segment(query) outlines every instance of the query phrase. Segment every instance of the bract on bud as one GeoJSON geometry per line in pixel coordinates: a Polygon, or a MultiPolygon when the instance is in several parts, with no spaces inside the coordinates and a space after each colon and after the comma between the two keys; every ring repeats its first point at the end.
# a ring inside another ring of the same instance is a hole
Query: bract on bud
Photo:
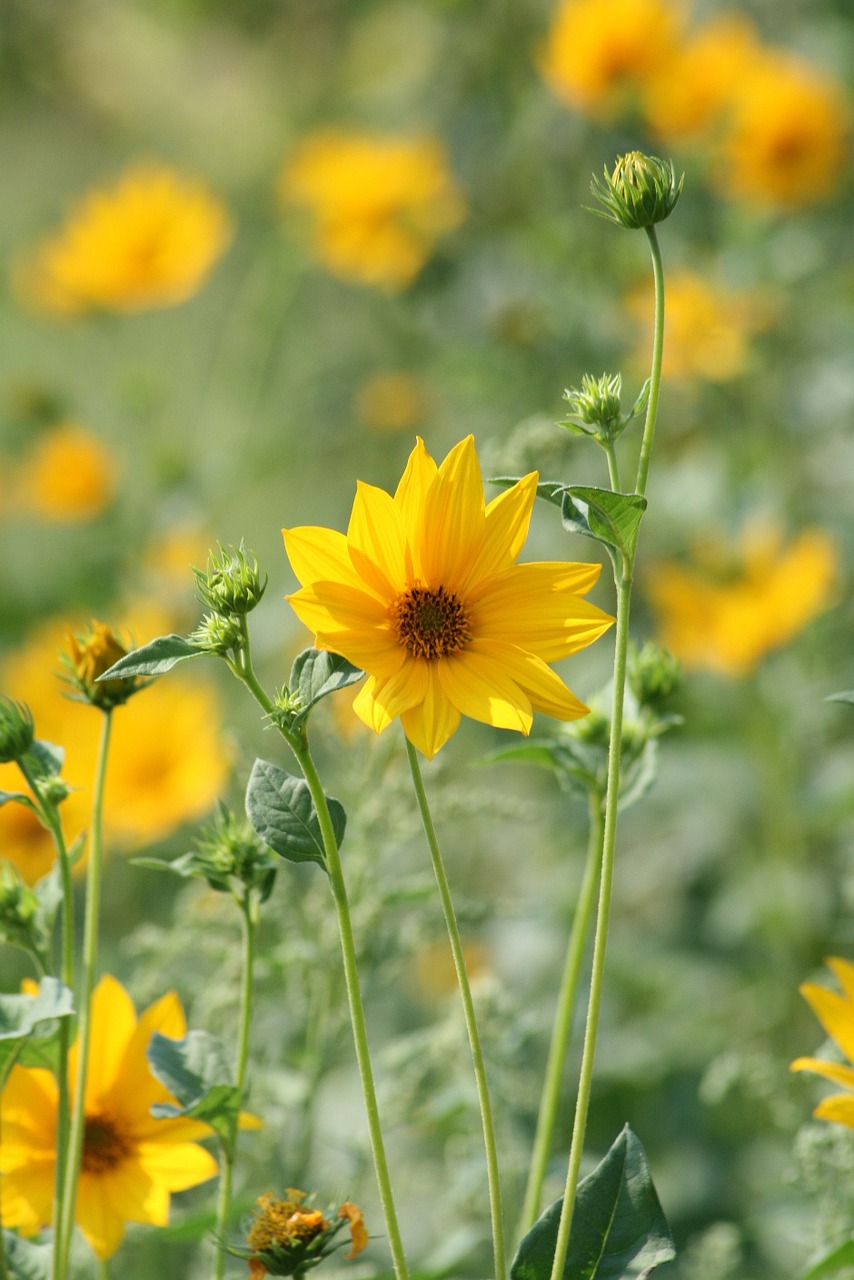
{"type": "Polygon", "coordinates": [[[220,802],[217,806],[214,821],[201,832],[192,851],[184,857],[183,862],[187,871],[204,877],[214,890],[234,892],[235,884],[258,890],[261,901],[265,901],[272,889],[276,874],[281,862],[259,838],[245,819],[239,818],[220,802]]]}
{"type": "Polygon", "coordinates": [[[210,653],[222,656],[244,646],[244,639],[239,620],[235,617],[214,612],[208,614],[192,633],[190,638],[194,644],[210,653]]]}
{"type": "Polygon", "coordinates": [[[140,682],[133,678],[98,681],[100,677],[126,655],[127,651],[107,624],[93,621],[88,632],[80,635],[68,632],[68,651],[63,657],[66,678],[78,692],[81,700],[107,711],[127,701],[141,686],[140,682]]]}
{"type": "Polygon", "coordinates": [[[593,177],[590,190],[603,208],[594,211],[627,229],[649,228],[667,218],[675,206],[681,193],[684,181],[684,174],[677,180],[673,163],[635,151],[619,157],[611,175],[605,168],[603,178],[593,177]]]}
{"type": "Polygon", "coordinates": [[[682,682],[683,674],[681,664],[668,650],[652,642],[646,642],[640,650],[630,649],[628,660],[628,677],[630,688],[640,704],[657,709],[676,692],[682,682]]]}
{"type": "Polygon", "coordinates": [[[30,749],[34,740],[34,728],[33,719],[28,707],[7,697],[0,697],[0,763],[18,762],[30,749]]]}
{"type": "Polygon", "coordinates": [[[257,561],[252,553],[247,553],[242,543],[237,547],[224,547],[220,544],[218,554],[211,551],[205,571],[193,569],[199,598],[204,605],[220,615],[226,617],[245,615],[255,608],[263,596],[267,583],[267,575],[261,575],[257,561]]]}

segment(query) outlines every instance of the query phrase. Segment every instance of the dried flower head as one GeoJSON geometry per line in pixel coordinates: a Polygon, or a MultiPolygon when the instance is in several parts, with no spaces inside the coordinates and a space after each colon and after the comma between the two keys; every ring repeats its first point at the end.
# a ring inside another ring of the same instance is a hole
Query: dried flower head
{"type": "Polygon", "coordinates": [[[335,1239],[348,1222],[352,1246],[346,1257],[352,1258],[362,1251],[368,1242],[361,1209],[349,1200],[335,1210],[326,1214],[306,1204],[306,1192],[288,1187],[284,1200],[269,1192],[259,1197],[254,1215],[248,1230],[246,1247],[228,1246],[226,1252],[249,1261],[250,1278],[258,1278],[268,1275],[300,1277],[342,1246],[344,1241],[335,1239]]]}

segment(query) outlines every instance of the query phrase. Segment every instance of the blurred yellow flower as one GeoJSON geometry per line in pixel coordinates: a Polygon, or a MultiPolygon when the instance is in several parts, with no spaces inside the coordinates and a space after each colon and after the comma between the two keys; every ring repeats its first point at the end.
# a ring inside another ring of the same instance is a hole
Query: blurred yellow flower
{"type": "Polygon", "coordinates": [[[347,535],[323,528],[303,527],[283,531],[290,562],[303,588],[288,598],[299,619],[315,633],[315,647],[341,654],[369,675],[354,702],[355,713],[378,734],[399,716],[409,741],[431,758],[456,731],[462,714],[494,726],[530,733],[535,709],[561,720],[575,720],[588,712],[548,665],[593,643],[614,620],[580,597],[594,585],[601,566],[558,562],[515,564],[527,534],[538,478],[534,471],[485,506],[482,478],[472,436],[457,444],[439,468],[418,439],[394,497],[375,487],[359,483],[347,535]]]}
{"type": "Polygon", "coordinates": [[[719,126],[722,116],[764,53],[754,26],[744,15],[724,13],[713,19],[691,36],[643,87],[642,108],[646,121],[656,136],[670,143],[679,142],[719,126]]]}
{"type": "Polygon", "coordinates": [[[799,989],[812,1008],[827,1034],[833,1039],[852,1065],[845,1065],[815,1058],[803,1057],[791,1062],[791,1069],[812,1071],[842,1086],[847,1091],[824,1098],[812,1112],[816,1117],[854,1127],[854,965],[841,958],[830,957],[825,961],[833,971],[842,989],[842,995],[837,994],[821,985],[809,983],[802,984],[799,989]]]}
{"type": "MultiPolygon", "coordinates": [[[[665,378],[700,379],[719,382],[734,378],[744,371],[748,361],[750,337],[769,323],[771,312],[766,299],[711,282],[691,270],[673,270],[667,278],[665,336],[662,373],[665,378]]],[[[653,301],[651,285],[645,283],[626,297],[627,310],[643,329],[643,337],[636,353],[636,360],[643,367],[647,366],[652,345],[653,301]]]]}
{"type": "Polygon", "coordinates": [[[719,543],[697,547],[693,568],[666,561],[654,566],[645,585],[657,616],[662,642],[689,668],[704,668],[735,677],[747,676],[767,653],[787,643],[811,621],[829,607],[837,573],[837,555],[831,539],[820,529],[807,529],[784,545],[779,529],[765,525],[746,528],[736,549],[728,548],[719,543]]]}
{"type": "Polygon", "coordinates": [[[313,252],[330,271],[346,279],[393,289],[409,285],[431,255],[440,236],[457,226],[465,216],[465,202],[449,171],[443,146],[434,138],[409,139],[323,129],[307,137],[285,167],[278,188],[282,206],[300,206],[311,214],[313,252]]]}
{"type": "MultiPolygon", "coordinates": [[[[121,1244],[127,1221],[165,1226],[169,1218],[170,1194],[196,1185],[216,1175],[216,1160],[196,1142],[212,1133],[208,1126],[190,1119],[154,1119],[149,1112],[152,1104],[176,1101],[150,1072],[145,1052],[153,1031],[178,1040],[187,1034],[181,1005],[174,992],[167,993],[138,1018],[128,993],[115,979],[105,974],[93,992],[91,1029],[92,1043],[85,1090],[85,1130],[75,1219],[99,1259],[109,1258],[121,1244]]],[[[0,1156],[3,1224],[31,1236],[52,1221],[58,1088],[51,1070],[14,1066],[0,1100],[3,1140],[0,1156]]],[[[69,1055],[69,1089],[73,1099],[76,1077],[77,1043],[69,1055]]]]}
{"type": "Polygon", "coordinates": [[[667,0],[562,0],[554,15],[551,28],[539,60],[540,71],[556,96],[571,106],[601,118],[609,118],[633,103],[638,94],[671,65],[676,55],[681,24],[679,7],[667,0]]]}
{"type": "Polygon", "coordinates": [[[180,304],[195,294],[232,239],[232,224],[226,208],[201,182],[156,162],[141,162],[127,169],[112,186],[91,191],[72,208],[62,228],[16,264],[15,279],[22,300],[36,310],[60,316],[96,310],[130,313],[180,304]]]}
{"type": "MultiPolygon", "coordinates": [[[[416,994],[428,1001],[439,1001],[459,990],[454,960],[446,938],[427,941],[414,956],[414,987],[416,994]]],[[[492,972],[488,950],[483,944],[476,942],[467,942],[462,945],[466,969],[472,983],[492,972]]]]}
{"type": "Polygon", "coordinates": [[[729,128],[723,140],[718,163],[718,183],[727,194],[762,205],[794,207],[807,206],[835,192],[847,174],[849,109],[842,88],[835,80],[822,74],[804,61],[768,49],[764,57],[739,84],[729,128]]]}
{"type": "Polygon", "coordinates": [[[111,502],[116,489],[116,467],[111,455],[101,440],[84,426],[68,421],[53,426],[37,442],[16,473],[16,494],[20,505],[52,521],[85,521],[100,515],[111,502]]]}
{"type": "Polygon", "coordinates": [[[374,375],[363,382],[357,392],[355,404],[357,417],[365,426],[378,431],[400,431],[413,429],[423,422],[429,410],[429,399],[425,386],[415,377],[404,370],[374,375]]]}

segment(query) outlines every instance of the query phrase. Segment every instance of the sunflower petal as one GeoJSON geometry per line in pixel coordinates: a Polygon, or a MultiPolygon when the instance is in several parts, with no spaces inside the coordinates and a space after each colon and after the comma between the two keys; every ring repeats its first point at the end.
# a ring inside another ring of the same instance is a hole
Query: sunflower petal
{"type": "Polygon", "coordinates": [[[344,581],[355,587],[361,586],[350,559],[345,535],[337,531],[315,526],[302,526],[282,530],[286,549],[294,574],[303,586],[310,586],[319,581],[344,581]]]}
{"type": "Polygon", "coordinates": [[[854,1129],[854,1096],[846,1093],[834,1095],[822,1100],[814,1110],[813,1115],[818,1118],[842,1124],[854,1129]]]}
{"type": "Polygon", "coordinates": [[[799,991],[809,1003],[828,1035],[834,1039],[849,1060],[854,1062],[854,1006],[852,1002],[818,984],[806,983],[799,986],[799,991]]]}
{"type": "MultiPolygon", "coordinates": [[[[562,573],[563,566],[556,563],[518,565],[492,581],[469,611],[476,634],[480,637],[512,643],[533,653],[545,662],[555,661],[594,643],[613,623],[613,618],[575,593],[568,583],[589,581],[590,574],[562,573]]],[[[593,579],[598,575],[599,566],[565,566],[570,570],[594,570],[593,579]]]]}
{"type": "Polygon", "coordinates": [[[442,464],[425,497],[423,519],[416,535],[415,545],[426,583],[432,590],[441,585],[450,590],[466,581],[476,562],[483,543],[485,523],[485,509],[482,479],[472,436],[468,436],[451,451],[442,464]]]}
{"type": "Polygon", "coordinates": [[[139,1144],[135,1155],[140,1167],[154,1182],[165,1187],[171,1192],[183,1190],[208,1180],[218,1173],[217,1163],[211,1153],[194,1143],[157,1143],[145,1142],[139,1144]]]}
{"type": "Polygon", "coordinates": [[[366,725],[378,733],[382,732],[392,721],[426,698],[429,683],[428,664],[420,660],[411,659],[403,664],[396,675],[387,680],[374,680],[363,686],[353,703],[353,708],[366,725]]]}
{"type": "Polygon", "coordinates": [[[350,559],[359,577],[375,594],[388,603],[406,586],[406,539],[401,514],[390,495],[381,489],[359,482],[347,534],[347,541],[350,559]]]}
{"type": "Polygon", "coordinates": [[[834,973],[843,990],[845,998],[850,1001],[854,1011],[854,964],[839,957],[828,957],[826,963],[834,973]]]}
{"type": "Polygon", "coordinates": [[[405,651],[392,635],[390,627],[378,627],[373,629],[329,632],[319,631],[315,634],[315,644],[318,649],[324,649],[339,654],[367,673],[375,676],[379,679],[389,679],[399,671],[406,659],[405,651]]]}
{"type": "Polygon", "coordinates": [[[473,719],[501,728],[513,729],[525,734],[529,733],[533,718],[530,700],[508,673],[507,668],[490,654],[483,652],[476,641],[465,652],[446,659],[438,668],[439,681],[447,697],[459,711],[473,719]]]}
{"type": "Polygon", "coordinates": [[[790,1064],[790,1070],[795,1071],[806,1070],[822,1076],[838,1084],[854,1093],[854,1068],[824,1060],[806,1057],[802,1057],[797,1059],[790,1064]]]}
{"type": "Polygon", "coordinates": [[[2,1180],[2,1224],[6,1227],[16,1229],[25,1235],[32,1235],[52,1221],[55,1168],[55,1158],[52,1154],[49,1159],[33,1159],[25,1166],[4,1172],[2,1180]]]}
{"type": "Polygon", "coordinates": [[[489,655],[496,664],[509,673],[520,689],[526,693],[534,710],[563,721],[569,721],[583,717],[589,710],[567,687],[556,673],[538,657],[517,646],[485,639],[473,642],[472,648],[485,655],[489,655]]]}
{"type": "Polygon", "coordinates": [[[79,1181],[75,1218],[82,1232],[98,1258],[104,1260],[116,1252],[124,1237],[127,1217],[112,1204],[109,1192],[109,1180],[82,1173],[79,1181]]]}
{"type": "MultiPolygon", "coordinates": [[[[136,1013],[129,994],[114,977],[106,973],[99,981],[92,994],[90,1021],[90,1041],[85,1096],[86,1110],[99,1110],[104,1097],[108,1095],[120,1070],[123,1057],[137,1023],[136,1013]]],[[[79,1041],[73,1045],[69,1055],[69,1080],[75,1080],[79,1041]]]]}
{"type": "MultiPolygon", "coordinates": [[[[418,437],[394,496],[394,501],[402,515],[408,544],[411,549],[418,540],[418,533],[423,522],[423,514],[426,495],[438,471],[436,463],[427,452],[422,439],[418,437]]],[[[413,577],[423,577],[423,568],[420,563],[410,563],[409,569],[413,577]]]]}
{"type": "Polygon", "coordinates": [[[286,597],[299,618],[313,632],[335,632],[347,630],[369,630],[389,625],[385,606],[374,596],[343,583],[323,580],[286,597]]]}
{"type": "Polygon", "coordinates": [[[461,716],[459,711],[443,692],[434,663],[428,666],[428,689],[424,700],[401,716],[401,722],[407,738],[430,760],[458,728],[461,716]]]}
{"type": "Polygon", "coordinates": [[[152,1035],[155,1031],[172,1039],[182,1039],[186,1034],[186,1020],[177,994],[171,990],[142,1013],[126,1048],[114,1086],[104,1098],[105,1109],[125,1118],[134,1126],[150,1121],[157,1123],[149,1113],[150,1106],[156,1102],[172,1100],[172,1096],[152,1073],[147,1058],[147,1048],[152,1035]]]}
{"type": "Polygon", "coordinates": [[[477,594],[478,588],[497,573],[511,566],[521,552],[528,532],[539,473],[533,472],[525,476],[509,489],[500,494],[487,505],[485,512],[485,535],[482,547],[463,591],[477,594]]]}

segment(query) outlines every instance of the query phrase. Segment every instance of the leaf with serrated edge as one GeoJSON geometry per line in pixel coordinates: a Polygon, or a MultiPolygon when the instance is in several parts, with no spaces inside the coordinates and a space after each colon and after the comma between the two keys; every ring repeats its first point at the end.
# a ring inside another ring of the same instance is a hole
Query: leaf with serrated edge
{"type": "Polygon", "coordinates": [[[298,695],[301,709],[294,718],[295,724],[304,720],[310,710],[318,701],[332,693],[355,683],[363,678],[364,672],[339,655],[323,650],[310,648],[301,652],[294,661],[289,678],[289,693],[298,695]]]}
{"type": "MultiPolygon", "coordinates": [[[[325,867],[323,842],[317,815],[308,785],[305,780],[297,778],[270,762],[258,759],[253,766],[246,791],[246,813],[255,832],[274,852],[291,861],[313,861],[325,867]]],[[[346,820],[343,808],[338,801],[327,798],[334,831],[339,848],[343,837],[346,820]]]]}
{"type": "Polygon", "coordinates": [[[124,656],[97,679],[101,681],[138,676],[154,676],[166,673],[179,663],[186,660],[206,655],[208,651],[199,647],[188,640],[175,634],[170,634],[156,639],[124,656]]]}
{"type": "MultiPolygon", "coordinates": [[[[562,1280],[642,1280],[660,1265],[675,1258],[675,1248],[650,1175],[646,1157],[639,1141],[627,1124],[597,1168],[578,1184],[569,1244],[562,1280]]],[[[520,1243],[511,1267],[511,1280],[550,1280],[562,1204],[562,1198],[549,1207],[520,1243]]]]}

